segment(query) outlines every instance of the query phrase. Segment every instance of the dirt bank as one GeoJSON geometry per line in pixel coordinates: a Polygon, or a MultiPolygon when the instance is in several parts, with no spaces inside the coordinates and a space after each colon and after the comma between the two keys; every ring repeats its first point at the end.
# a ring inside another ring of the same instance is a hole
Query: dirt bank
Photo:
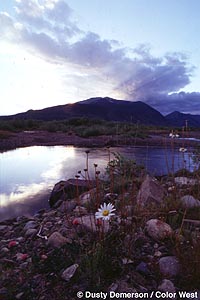
{"type": "MultiPolygon", "coordinates": [[[[199,144],[199,141],[191,140],[184,140],[180,138],[174,139],[169,138],[167,134],[162,134],[156,135],[152,134],[146,138],[129,137],[115,136],[102,136],[86,138],[79,137],[75,135],[67,135],[66,133],[60,132],[53,133],[44,131],[23,131],[25,132],[12,133],[6,134],[1,137],[0,142],[0,150],[1,152],[21,147],[36,146],[44,146],[67,145],[72,145],[78,147],[94,147],[117,146],[124,146],[128,145],[139,146],[169,146],[171,145],[175,147],[186,147],[193,146],[199,144]]],[[[195,134],[190,133],[190,138],[193,137],[199,138],[196,132],[195,134]]]]}

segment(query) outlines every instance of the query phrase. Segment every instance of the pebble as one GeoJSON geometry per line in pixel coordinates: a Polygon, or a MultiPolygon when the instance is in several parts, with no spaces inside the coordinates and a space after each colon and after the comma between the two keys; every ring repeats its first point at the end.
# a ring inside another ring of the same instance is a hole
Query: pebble
{"type": "Polygon", "coordinates": [[[28,221],[24,227],[24,230],[27,231],[29,229],[34,229],[38,226],[36,222],[34,221],[28,221]]]}
{"type": "Polygon", "coordinates": [[[32,237],[36,235],[38,231],[37,229],[31,228],[29,229],[25,232],[25,237],[32,237]]]}
{"type": "Polygon", "coordinates": [[[48,239],[48,245],[54,248],[59,248],[68,242],[67,238],[66,238],[63,236],[58,232],[53,232],[48,239]]]}
{"type": "Polygon", "coordinates": [[[79,266],[78,264],[74,264],[72,265],[63,271],[62,276],[61,274],[62,279],[68,282],[74,275],[76,271],[79,266]]]}

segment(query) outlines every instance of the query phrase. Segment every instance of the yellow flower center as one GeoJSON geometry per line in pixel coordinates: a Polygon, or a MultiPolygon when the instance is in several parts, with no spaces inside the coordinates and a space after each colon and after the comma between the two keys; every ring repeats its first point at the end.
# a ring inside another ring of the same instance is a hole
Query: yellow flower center
{"type": "Polygon", "coordinates": [[[102,214],[104,216],[108,216],[109,214],[109,210],[104,210],[102,214]]]}

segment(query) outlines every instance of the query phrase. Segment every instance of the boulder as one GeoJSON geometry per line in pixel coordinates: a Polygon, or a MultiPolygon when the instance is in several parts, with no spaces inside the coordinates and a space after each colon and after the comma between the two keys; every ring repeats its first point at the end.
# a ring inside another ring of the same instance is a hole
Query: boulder
{"type": "Polygon", "coordinates": [[[174,256],[166,256],[159,259],[159,267],[161,275],[166,278],[173,278],[177,276],[179,274],[180,270],[180,265],[176,257],[174,256]]]}
{"type": "Polygon", "coordinates": [[[164,189],[157,180],[147,175],[141,186],[137,196],[137,204],[144,206],[151,204],[155,204],[159,205],[162,204],[165,193],[165,191],[164,189]]]}
{"type": "Polygon", "coordinates": [[[197,198],[196,200],[192,195],[187,195],[183,196],[180,200],[181,200],[181,205],[185,208],[187,208],[200,207],[200,202],[197,198]]]}
{"type": "Polygon", "coordinates": [[[89,180],[91,181],[79,179],[70,179],[66,181],[61,181],[55,184],[55,185],[51,193],[49,200],[50,207],[53,207],[59,199],[64,200],[72,199],[76,197],[78,192],[78,195],[95,187],[96,183],[96,181],[94,180],[89,180]]]}
{"type": "Polygon", "coordinates": [[[173,231],[171,227],[166,223],[160,220],[156,219],[152,219],[148,221],[147,220],[146,226],[145,228],[148,235],[152,238],[157,241],[161,241],[172,236],[173,231]]]}

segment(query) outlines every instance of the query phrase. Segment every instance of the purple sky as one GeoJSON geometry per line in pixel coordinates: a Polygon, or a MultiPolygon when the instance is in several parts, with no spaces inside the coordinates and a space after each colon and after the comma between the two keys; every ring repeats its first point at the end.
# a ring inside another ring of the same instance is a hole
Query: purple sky
{"type": "Polygon", "coordinates": [[[32,109],[38,109],[50,106],[75,102],[91,97],[104,96],[134,101],[139,100],[146,102],[164,114],[171,112],[175,110],[200,114],[199,63],[200,44],[197,34],[200,30],[200,23],[198,13],[200,9],[200,4],[198,0],[189,1],[134,0],[117,1],[113,0],[72,0],[11,0],[0,4],[0,72],[1,98],[4,104],[0,111],[0,115],[11,114],[32,109]]]}

